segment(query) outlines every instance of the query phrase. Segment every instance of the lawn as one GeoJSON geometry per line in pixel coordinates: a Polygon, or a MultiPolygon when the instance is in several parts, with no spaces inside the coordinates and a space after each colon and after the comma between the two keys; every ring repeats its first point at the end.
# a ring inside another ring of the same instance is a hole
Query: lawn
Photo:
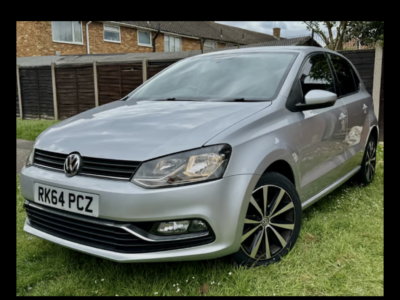
{"type": "Polygon", "coordinates": [[[60,121],[52,120],[23,120],[19,118],[17,118],[17,134],[16,138],[19,139],[23,139],[27,140],[34,141],[40,133],[52,125],[53,125],[59,122],[60,121]]]}
{"type": "Polygon", "coordinates": [[[121,264],[98,258],[61,247],[23,232],[23,226],[26,216],[23,206],[23,198],[20,193],[19,175],[17,180],[17,296],[104,296],[142,296],[197,296],[201,295],[220,296],[266,295],[271,296],[346,296],[383,295],[383,189],[384,185],[383,162],[383,145],[378,148],[376,175],[373,183],[366,187],[361,187],[349,182],[304,211],[302,228],[295,248],[280,263],[264,267],[247,269],[232,267],[227,258],[204,261],[189,262],[121,264]]]}

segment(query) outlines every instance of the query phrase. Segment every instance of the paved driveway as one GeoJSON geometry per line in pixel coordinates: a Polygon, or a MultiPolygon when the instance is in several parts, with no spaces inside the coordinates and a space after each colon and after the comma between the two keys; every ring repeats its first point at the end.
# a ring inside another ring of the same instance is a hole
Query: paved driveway
{"type": "Polygon", "coordinates": [[[20,139],[17,139],[17,154],[16,169],[16,173],[19,174],[26,161],[28,155],[33,146],[34,142],[32,141],[28,141],[20,139]]]}

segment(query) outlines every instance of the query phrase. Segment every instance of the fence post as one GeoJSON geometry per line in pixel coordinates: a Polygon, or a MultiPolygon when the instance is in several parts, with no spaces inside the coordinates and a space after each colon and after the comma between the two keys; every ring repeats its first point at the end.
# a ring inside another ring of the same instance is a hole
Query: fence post
{"type": "Polygon", "coordinates": [[[143,59],[142,64],[142,73],[143,81],[144,83],[147,79],[147,59],[143,59]]]}
{"type": "Polygon", "coordinates": [[[314,29],[312,29],[312,33],[311,38],[312,36],[311,45],[312,46],[313,46],[314,36],[314,29]]]}
{"type": "Polygon", "coordinates": [[[54,115],[54,119],[57,120],[58,120],[58,110],[57,99],[56,82],[55,68],[55,64],[53,61],[51,64],[52,88],[53,90],[53,97],[54,115]]]}
{"type": "Polygon", "coordinates": [[[98,85],[97,67],[97,61],[93,61],[93,74],[94,84],[95,102],[95,107],[98,107],[99,105],[98,85]]]}
{"type": "Polygon", "coordinates": [[[20,81],[20,77],[19,70],[20,66],[18,64],[17,66],[17,70],[16,68],[17,74],[17,82],[18,90],[19,106],[20,118],[23,119],[22,101],[21,92],[20,81]]]}
{"type": "Polygon", "coordinates": [[[382,62],[383,50],[380,44],[380,41],[377,41],[375,47],[375,58],[374,67],[373,84],[373,88],[372,95],[374,106],[374,111],[377,118],[378,120],[379,116],[380,96],[381,89],[382,67],[382,62]]]}

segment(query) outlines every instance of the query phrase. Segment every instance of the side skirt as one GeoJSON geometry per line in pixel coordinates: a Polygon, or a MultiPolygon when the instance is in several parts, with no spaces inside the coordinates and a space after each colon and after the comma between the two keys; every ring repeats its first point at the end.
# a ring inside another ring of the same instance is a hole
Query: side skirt
{"type": "Polygon", "coordinates": [[[311,198],[302,203],[302,208],[303,210],[310,206],[340,186],[344,183],[354,175],[361,169],[361,166],[357,166],[357,167],[343,177],[339,179],[329,186],[311,198]]]}

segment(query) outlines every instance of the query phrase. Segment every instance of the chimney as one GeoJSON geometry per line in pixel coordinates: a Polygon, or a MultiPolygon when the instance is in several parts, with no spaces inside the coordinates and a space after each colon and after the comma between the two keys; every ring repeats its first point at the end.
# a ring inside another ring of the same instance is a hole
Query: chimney
{"type": "Polygon", "coordinates": [[[279,39],[280,37],[280,31],[281,29],[276,27],[274,28],[273,29],[273,36],[274,36],[279,39]]]}

